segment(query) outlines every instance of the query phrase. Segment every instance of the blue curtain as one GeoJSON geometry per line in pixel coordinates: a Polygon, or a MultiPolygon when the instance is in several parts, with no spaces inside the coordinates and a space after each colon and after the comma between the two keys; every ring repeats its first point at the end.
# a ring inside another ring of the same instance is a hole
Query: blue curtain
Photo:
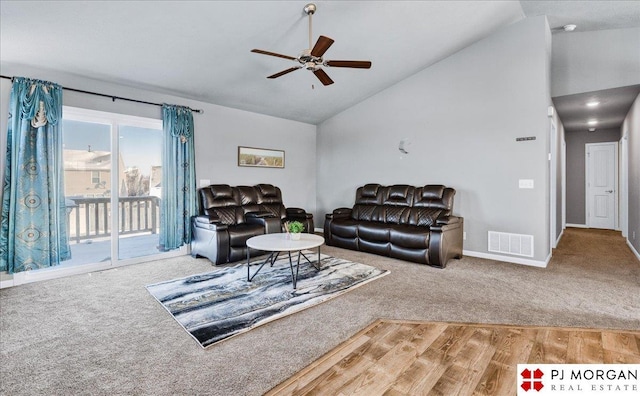
{"type": "Polygon", "coordinates": [[[190,217],[197,214],[196,201],[194,132],[192,111],[187,107],[164,104],[163,109],[163,151],[162,162],[163,172],[161,190],[160,246],[165,250],[175,249],[191,241],[190,217]]]}
{"type": "Polygon", "coordinates": [[[59,85],[44,81],[15,77],[11,91],[7,137],[7,149],[5,175],[3,189],[0,240],[0,270],[11,273],[37,269],[58,265],[62,261],[70,258],[71,254],[68,241],[65,199],[64,195],[62,133],[61,123],[62,113],[62,89],[59,85]]]}

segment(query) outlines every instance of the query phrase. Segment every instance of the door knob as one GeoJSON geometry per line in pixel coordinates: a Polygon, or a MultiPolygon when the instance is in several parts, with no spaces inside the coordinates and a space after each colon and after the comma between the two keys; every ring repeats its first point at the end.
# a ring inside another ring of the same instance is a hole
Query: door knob
{"type": "Polygon", "coordinates": [[[613,190],[605,190],[605,192],[609,193],[613,193],[613,190]]]}

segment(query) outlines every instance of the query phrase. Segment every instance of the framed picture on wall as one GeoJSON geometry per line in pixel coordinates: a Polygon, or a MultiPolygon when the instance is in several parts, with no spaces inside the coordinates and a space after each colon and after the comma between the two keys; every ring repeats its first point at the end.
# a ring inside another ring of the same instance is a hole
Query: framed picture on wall
{"type": "Polygon", "coordinates": [[[284,168],[285,162],[285,152],[282,150],[278,150],[259,148],[238,146],[238,166],[256,167],[279,168],[284,168]]]}

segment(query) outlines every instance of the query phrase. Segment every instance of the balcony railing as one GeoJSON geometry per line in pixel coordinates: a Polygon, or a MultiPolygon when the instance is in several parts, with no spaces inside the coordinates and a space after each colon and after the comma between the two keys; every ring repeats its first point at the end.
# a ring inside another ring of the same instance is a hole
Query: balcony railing
{"type": "MultiPolygon", "coordinates": [[[[83,240],[106,237],[111,235],[111,197],[89,198],[76,198],[68,197],[67,204],[69,239],[74,240],[78,243],[83,240]]],[[[120,235],[149,233],[154,234],[158,233],[159,221],[159,198],[154,196],[142,196],[138,197],[118,197],[118,204],[119,222],[118,231],[120,235]]]]}

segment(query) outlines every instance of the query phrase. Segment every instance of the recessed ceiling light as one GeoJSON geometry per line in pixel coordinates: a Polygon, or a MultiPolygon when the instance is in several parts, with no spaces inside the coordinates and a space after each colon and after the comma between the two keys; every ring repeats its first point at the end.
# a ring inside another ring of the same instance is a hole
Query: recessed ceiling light
{"type": "Polygon", "coordinates": [[[597,129],[595,128],[589,128],[589,130],[588,128],[589,132],[593,132],[597,129]]]}
{"type": "Polygon", "coordinates": [[[577,26],[578,25],[572,24],[568,24],[563,26],[564,31],[569,32],[571,32],[575,30],[577,26]]]}
{"type": "Polygon", "coordinates": [[[586,103],[586,105],[589,107],[595,107],[599,105],[601,103],[597,101],[591,101],[586,103]]]}
{"type": "Polygon", "coordinates": [[[595,125],[599,122],[596,120],[589,120],[588,123],[588,125],[595,125]]]}

